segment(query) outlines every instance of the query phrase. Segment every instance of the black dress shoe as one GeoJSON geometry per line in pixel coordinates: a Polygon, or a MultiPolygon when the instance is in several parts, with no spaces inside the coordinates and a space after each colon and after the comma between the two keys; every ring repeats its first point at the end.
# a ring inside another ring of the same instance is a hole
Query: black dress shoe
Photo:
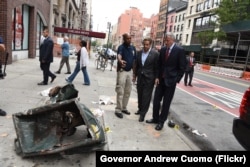
{"type": "Polygon", "coordinates": [[[123,118],[123,114],[121,113],[119,113],[115,112],[115,115],[119,118],[123,118]]]}
{"type": "Polygon", "coordinates": [[[188,85],[191,87],[193,87],[193,85],[191,84],[188,85]]]}
{"type": "Polygon", "coordinates": [[[146,123],[156,123],[156,124],[160,121],[158,121],[154,119],[149,119],[151,120],[146,120],[146,123]]]}
{"type": "Polygon", "coordinates": [[[123,113],[129,115],[130,115],[130,112],[127,110],[122,110],[123,113]]]}
{"type": "Polygon", "coordinates": [[[37,84],[38,85],[47,85],[47,83],[44,83],[43,81],[37,84]]]}
{"type": "Polygon", "coordinates": [[[60,71],[57,71],[54,73],[59,74],[60,74],[60,71]]]}
{"type": "Polygon", "coordinates": [[[140,111],[139,110],[134,114],[136,115],[140,115],[140,111]]]}
{"type": "Polygon", "coordinates": [[[6,112],[1,109],[0,110],[0,116],[6,116],[6,112]]]}
{"type": "Polygon", "coordinates": [[[154,127],[156,128],[154,129],[159,131],[162,130],[163,126],[164,126],[163,123],[160,123],[156,125],[158,126],[154,127]]]}
{"type": "Polygon", "coordinates": [[[64,74],[71,74],[71,72],[67,72],[64,74]]]}
{"type": "Polygon", "coordinates": [[[51,83],[53,83],[54,79],[55,81],[56,76],[54,76],[53,78],[52,76],[51,83]]]}
{"type": "Polygon", "coordinates": [[[144,116],[140,116],[139,118],[139,122],[143,122],[144,120],[144,116]]]}

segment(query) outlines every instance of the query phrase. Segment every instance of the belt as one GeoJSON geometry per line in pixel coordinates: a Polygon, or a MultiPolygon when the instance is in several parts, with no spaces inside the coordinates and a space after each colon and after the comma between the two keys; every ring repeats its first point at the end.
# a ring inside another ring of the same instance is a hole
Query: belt
{"type": "Polygon", "coordinates": [[[121,67],[120,72],[126,71],[127,72],[131,71],[131,68],[130,70],[126,70],[122,68],[121,67]]]}

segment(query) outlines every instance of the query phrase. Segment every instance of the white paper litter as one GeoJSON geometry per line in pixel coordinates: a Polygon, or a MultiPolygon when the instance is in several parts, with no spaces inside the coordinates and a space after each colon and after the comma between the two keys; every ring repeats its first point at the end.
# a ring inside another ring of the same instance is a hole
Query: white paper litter
{"type": "Polygon", "coordinates": [[[100,117],[104,114],[104,110],[102,110],[98,108],[97,109],[93,109],[91,110],[94,115],[94,116],[99,117],[100,117]]]}
{"type": "Polygon", "coordinates": [[[42,96],[49,96],[50,89],[51,89],[53,88],[48,88],[48,89],[41,91],[40,94],[42,96]]]}

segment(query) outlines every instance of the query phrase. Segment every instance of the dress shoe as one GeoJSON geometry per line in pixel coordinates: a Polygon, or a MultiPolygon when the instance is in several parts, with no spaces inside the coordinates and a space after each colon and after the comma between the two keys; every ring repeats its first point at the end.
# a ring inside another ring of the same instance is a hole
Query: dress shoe
{"type": "Polygon", "coordinates": [[[134,114],[136,115],[140,115],[140,111],[139,110],[134,114]]]}
{"type": "Polygon", "coordinates": [[[67,72],[64,74],[71,74],[71,72],[67,72]]]}
{"type": "Polygon", "coordinates": [[[115,112],[115,115],[119,118],[123,118],[123,114],[121,113],[115,112]]]}
{"type": "Polygon", "coordinates": [[[86,83],[82,84],[85,85],[89,86],[91,84],[86,83]]]}
{"type": "Polygon", "coordinates": [[[156,124],[160,121],[158,121],[154,119],[149,119],[151,120],[146,120],[146,123],[156,123],[156,124]]]}
{"type": "Polygon", "coordinates": [[[140,116],[139,118],[139,122],[143,122],[144,120],[144,116],[140,116]]]}
{"type": "Polygon", "coordinates": [[[60,71],[57,71],[54,73],[59,74],[60,74],[60,71]]]}
{"type": "Polygon", "coordinates": [[[52,76],[51,83],[53,83],[54,79],[55,81],[56,76],[54,76],[53,78],[52,76]]]}
{"type": "Polygon", "coordinates": [[[191,87],[193,87],[193,85],[191,84],[188,85],[191,87]]]}
{"type": "Polygon", "coordinates": [[[47,85],[47,83],[44,83],[43,81],[37,84],[38,85],[47,85]]]}
{"type": "Polygon", "coordinates": [[[6,116],[6,112],[1,109],[0,110],[0,116],[6,116]]]}
{"type": "Polygon", "coordinates": [[[158,125],[157,123],[157,127],[156,125],[155,130],[159,131],[162,130],[163,126],[164,126],[163,123],[159,123],[158,125]]]}
{"type": "Polygon", "coordinates": [[[187,86],[187,83],[183,84],[186,86],[187,86]]]}
{"type": "Polygon", "coordinates": [[[130,115],[130,112],[127,110],[122,110],[123,113],[129,115],[130,115]]]}

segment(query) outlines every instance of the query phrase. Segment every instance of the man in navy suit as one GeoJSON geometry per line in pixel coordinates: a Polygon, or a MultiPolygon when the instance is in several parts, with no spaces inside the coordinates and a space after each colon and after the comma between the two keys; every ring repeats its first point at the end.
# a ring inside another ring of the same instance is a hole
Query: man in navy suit
{"type": "Polygon", "coordinates": [[[53,40],[49,36],[49,31],[47,27],[45,27],[43,31],[43,34],[44,38],[45,38],[40,46],[40,51],[39,55],[40,67],[43,72],[43,81],[37,84],[40,85],[47,85],[48,83],[48,78],[51,77],[51,83],[53,82],[56,77],[50,70],[50,65],[53,61],[53,50],[54,44],[53,40]]]}
{"type": "Polygon", "coordinates": [[[139,120],[139,122],[143,122],[146,114],[150,105],[151,97],[152,97],[152,93],[157,76],[158,72],[158,61],[159,55],[158,51],[155,50],[151,48],[152,43],[152,39],[150,38],[145,38],[143,41],[143,48],[142,50],[138,52],[138,54],[133,70],[133,82],[135,82],[137,78],[137,84],[138,104],[138,111],[134,114],[139,115],[140,115],[139,120]]]}
{"type": "Polygon", "coordinates": [[[188,85],[192,87],[192,80],[194,72],[195,60],[194,56],[194,52],[190,52],[189,56],[186,58],[187,63],[185,72],[184,81],[185,86],[187,86],[187,82],[188,84],[188,85]],[[188,80],[189,77],[189,82],[188,80]]]}
{"type": "Polygon", "coordinates": [[[154,128],[157,130],[161,130],[163,128],[164,124],[167,119],[171,103],[175,92],[177,82],[178,84],[182,78],[183,77],[186,66],[186,58],[185,54],[184,49],[176,44],[174,34],[169,32],[170,33],[166,33],[165,39],[165,46],[161,48],[160,53],[158,64],[159,69],[158,76],[156,83],[157,85],[155,91],[153,103],[153,118],[149,120],[146,120],[147,123],[155,123],[158,125],[154,128]],[[162,107],[159,106],[161,106],[161,100],[163,99],[162,107]]]}

